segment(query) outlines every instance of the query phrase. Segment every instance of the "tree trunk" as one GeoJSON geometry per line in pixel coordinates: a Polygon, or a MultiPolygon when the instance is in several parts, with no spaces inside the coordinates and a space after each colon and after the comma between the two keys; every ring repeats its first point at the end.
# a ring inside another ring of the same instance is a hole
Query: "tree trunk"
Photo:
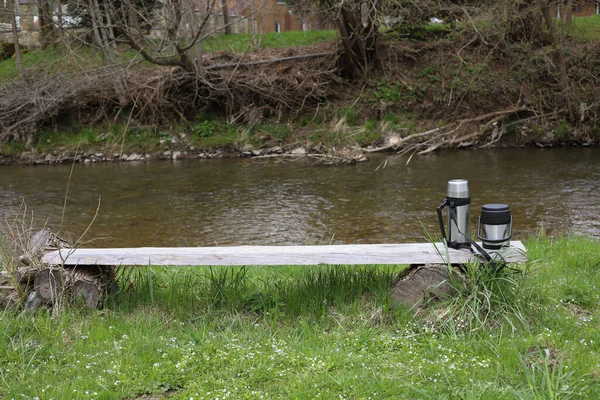
{"type": "Polygon", "coordinates": [[[232,33],[232,29],[230,23],[229,12],[228,7],[227,0],[221,0],[222,11],[223,15],[224,31],[225,34],[230,34],[232,33]]]}
{"type": "Polygon", "coordinates": [[[562,41],[558,33],[553,19],[550,12],[548,0],[540,0],[539,4],[542,15],[551,37],[552,42],[555,48],[557,66],[559,74],[559,78],[562,90],[566,92],[568,85],[568,77],[564,51],[562,45],[562,41]]]}
{"type": "Polygon", "coordinates": [[[64,275],[61,268],[50,268],[41,271],[36,274],[35,280],[34,289],[38,296],[42,299],[44,303],[50,304],[54,304],[63,296],[64,284],[64,275]]]}
{"type": "Polygon", "coordinates": [[[557,12],[556,19],[561,20],[559,19],[563,18],[564,12],[564,0],[559,1],[561,2],[557,2],[556,6],[557,8],[557,12]]]}
{"type": "Polygon", "coordinates": [[[7,264],[6,270],[0,274],[0,307],[17,307],[24,304],[23,313],[33,313],[42,304],[54,306],[64,299],[73,302],[81,301],[86,307],[93,308],[100,306],[107,295],[115,293],[118,288],[115,279],[115,266],[91,266],[70,268],[58,266],[48,267],[41,263],[41,258],[45,252],[59,249],[68,249],[68,245],[47,229],[43,229],[32,236],[23,255],[18,257],[14,256],[7,264]]]}
{"type": "Polygon", "coordinates": [[[62,0],[56,0],[57,14],[57,25],[56,27],[58,32],[61,37],[63,33],[63,31],[62,33],[63,25],[63,21],[62,0]]]}
{"type": "Polygon", "coordinates": [[[342,42],[343,50],[340,60],[340,67],[343,74],[347,79],[355,79],[364,76],[369,70],[376,58],[376,52],[377,28],[375,24],[375,13],[377,5],[377,0],[363,0],[344,3],[339,12],[336,22],[339,34],[342,42]]]}
{"type": "Polygon", "coordinates": [[[42,0],[38,2],[40,26],[41,46],[43,50],[55,47],[54,28],[54,24],[50,1],[48,0],[42,0]]]}
{"type": "Polygon", "coordinates": [[[15,56],[17,67],[21,80],[25,81],[26,79],[24,68],[23,66],[21,49],[19,41],[18,33],[18,29],[16,19],[16,8],[17,0],[7,2],[7,6],[11,11],[11,21],[12,35],[15,48],[15,56]]]}
{"type": "Polygon", "coordinates": [[[569,0],[567,1],[566,16],[566,23],[568,24],[572,24],[572,20],[573,4],[573,0],[569,0]]]}
{"type": "Polygon", "coordinates": [[[170,8],[167,13],[168,17],[167,22],[166,37],[170,45],[174,45],[177,43],[178,33],[181,22],[182,15],[181,8],[181,2],[178,0],[172,0],[168,3],[170,8]]]}
{"type": "Polygon", "coordinates": [[[96,43],[101,50],[104,63],[108,68],[109,73],[113,75],[113,86],[121,104],[125,104],[126,82],[123,76],[123,72],[120,65],[120,58],[110,18],[110,10],[105,9],[101,9],[98,0],[89,0],[87,3],[90,14],[94,36],[96,43]],[[104,18],[107,19],[105,23],[104,18]]]}

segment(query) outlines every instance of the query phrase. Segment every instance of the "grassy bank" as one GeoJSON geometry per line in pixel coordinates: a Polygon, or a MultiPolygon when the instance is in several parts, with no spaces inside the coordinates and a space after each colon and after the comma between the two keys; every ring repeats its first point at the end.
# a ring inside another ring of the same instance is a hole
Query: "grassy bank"
{"type": "Polygon", "coordinates": [[[227,151],[236,152],[249,145],[257,149],[281,146],[289,150],[299,146],[305,146],[311,149],[341,147],[374,145],[383,141],[390,132],[400,130],[409,134],[417,130],[416,114],[409,113],[386,116],[382,122],[371,118],[361,122],[352,110],[343,109],[323,112],[294,122],[284,123],[270,121],[249,125],[241,123],[231,124],[221,118],[203,114],[186,123],[179,122],[168,127],[159,127],[144,125],[107,124],[90,127],[75,123],[68,127],[59,127],[43,129],[36,133],[30,143],[10,142],[0,145],[0,164],[4,155],[8,163],[18,159],[24,162],[43,160],[48,155],[57,157],[101,153],[111,157],[115,154],[149,154],[155,157],[161,156],[164,152],[181,151],[191,154],[218,149],[227,151]]]}
{"type": "Polygon", "coordinates": [[[507,273],[482,281],[475,280],[460,294],[461,304],[484,306],[476,319],[466,308],[451,302],[437,305],[434,312],[415,317],[402,309],[391,309],[386,295],[393,277],[402,267],[353,268],[347,267],[257,267],[218,269],[196,268],[141,268],[120,274],[121,294],[100,311],[86,311],[74,305],[66,307],[53,318],[44,310],[32,317],[17,317],[9,310],[0,315],[0,392],[7,398],[100,399],[135,398],[143,394],[185,399],[215,398],[419,398],[512,399],[599,398],[600,344],[599,329],[600,243],[582,237],[552,238],[537,237],[526,242],[531,260],[516,273],[507,273]],[[444,314],[453,310],[472,322],[461,328],[444,318],[444,314]]]}

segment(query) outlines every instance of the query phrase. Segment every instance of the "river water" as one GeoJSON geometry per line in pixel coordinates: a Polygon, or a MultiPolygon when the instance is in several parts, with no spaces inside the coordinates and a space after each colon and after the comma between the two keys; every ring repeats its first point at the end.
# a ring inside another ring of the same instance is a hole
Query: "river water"
{"type": "Polygon", "coordinates": [[[357,243],[391,243],[424,241],[428,232],[440,236],[435,209],[444,198],[447,180],[455,178],[469,179],[472,199],[471,224],[473,232],[482,204],[499,202],[509,204],[514,218],[514,238],[521,239],[543,227],[548,234],[583,233],[600,238],[600,150],[591,148],[565,148],[561,149],[524,149],[446,152],[413,158],[407,166],[405,157],[379,156],[366,163],[355,166],[314,166],[308,159],[282,163],[241,160],[189,160],[166,162],[74,165],[64,217],[62,212],[71,166],[9,166],[0,168],[0,217],[3,221],[27,210],[27,222],[38,227],[45,222],[54,231],[60,231],[71,240],[76,240],[91,225],[83,239],[88,247],[179,246],[357,243]]]}

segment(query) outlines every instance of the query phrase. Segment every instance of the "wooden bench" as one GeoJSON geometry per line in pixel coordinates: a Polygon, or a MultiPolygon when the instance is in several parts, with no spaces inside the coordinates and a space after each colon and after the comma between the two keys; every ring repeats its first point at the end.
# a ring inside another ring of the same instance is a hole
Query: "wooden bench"
{"type": "MultiPolygon", "coordinates": [[[[48,230],[43,230],[32,238],[31,252],[40,256],[45,268],[40,270],[36,265],[23,267],[2,276],[3,281],[11,283],[9,297],[17,301],[19,292],[29,293],[23,313],[33,312],[42,304],[54,305],[59,297],[82,298],[87,307],[95,308],[102,303],[102,299],[115,285],[115,266],[243,266],[247,265],[264,266],[291,265],[389,265],[412,264],[405,272],[412,273],[410,287],[394,287],[391,294],[393,300],[398,292],[402,297],[397,300],[410,305],[417,304],[425,292],[433,288],[441,290],[448,285],[448,271],[442,264],[463,264],[479,260],[478,255],[466,250],[447,249],[440,243],[382,244],[308,246],[253,246],[164,248],[156,247],[134,248],[60,248],[65,244],[48,230]],[[45,252],[50,242],[52,248],[62,249],[45,252]]],[[[526,261],[526,251],[521,241],[512,241],[508,247],[498,252],[496,257],[510,263],[520,263],[526,261]]],[[[406,285],[408,277],[400,282],[406,285]]]]}
{"type": "MultiPolygon", "coordinates": [[[[162,248],[158,247],[128,248],[68,248],[68,244],[47,229],[43,229],[32,236],[28,252],[22,256],[23,262],[9,271],[3,271],[0,275],[0,288],[8,292],[0,297],[12,304],[18,304],[22,292],[28,294],[23,312],[33,312],[43,303],[53,306],[60,297],[83,298],[85,306],[96,307],[102,303],[102,298],[115,287],[115,266],[239,266],[318,265],[394,265],[411,264],[412,268],[403,271],[419,277],[419,286],[413,285],[410,291],[402,289],[403,294],[411,292],[418,301],[425,291],[432,287],[439,288],[442,283],[447,281],[448,271],[444,264],[465,264],[482,258],[468,250],[446,249],[442,243],[376,244],[307,246],[254,246],[162,248]]],[[[512,241],[509,246],[497,252],[494,258],[511,263],[521,263],[527,260],[526,249],[520,241],[512,241]]]]}
{"type": "MultiPolygon", "coordinates": [[[[64,249],[50,252],[43,255],[42,262],[51,265],[77,266],[96,265],[117,265],[208,266],[275,265],[317,265],[321,264],[344,265],[352,265],[445,264],[449,262],[453,264],[462,264],[477,260],[479,256],[467,250],[445,249],[442,243],[411,243],[407,244],[371,244],[349,245],[299,246],[242,246],[220,247],[186,247],[170,248],[154,247],[132,248],[90,248],[64,249]]],[[[510,246],[498,252],[507,263],[520,263],[526,261],[527,257],[525,246],[519,241],[511,241],[510,246]]]]}

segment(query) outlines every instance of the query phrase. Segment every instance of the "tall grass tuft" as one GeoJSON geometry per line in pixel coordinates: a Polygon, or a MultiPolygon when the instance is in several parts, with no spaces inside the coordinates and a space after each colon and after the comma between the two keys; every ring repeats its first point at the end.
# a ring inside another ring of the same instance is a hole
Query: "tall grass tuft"
{"type": "Polygon", "coordinates": [[[520,357],[520,361],[529,396],[528,397],[535,400],[551,400],[566,399],[576,397],[581,397],[586,390],[586,386],[582,384],[582,380],[575,377],[573,371],[567,371],[563,364],[562,360],[554,358],[551,350],[546,348],[542,349],[535,349],[534,360],[528,360],[524,357],[520,357]]]}
{"type": "Polygon", "coordinates": [[[514,332],[523,327],[527,327],[527,320],[520,301],[523,271],[512,268],[496,268],[487,264],[469,263],[462,267],[464,278],[455,278],[451,282],[456,294],[446,301],[434,307],[432,311],[428,316],[431,324],[435,327],[451,333],[483,331],[506,325],[514,332]]]}
{"type": "Polygon", "coordinates": [[[248,287],[246,279],[247,271],[247,266],[239,267],[209,267],[209,271],[207,276],[208,280],[208,298],[210,307],[215,308],[236,309],[247,295],[248,291],[248,287]]]}

